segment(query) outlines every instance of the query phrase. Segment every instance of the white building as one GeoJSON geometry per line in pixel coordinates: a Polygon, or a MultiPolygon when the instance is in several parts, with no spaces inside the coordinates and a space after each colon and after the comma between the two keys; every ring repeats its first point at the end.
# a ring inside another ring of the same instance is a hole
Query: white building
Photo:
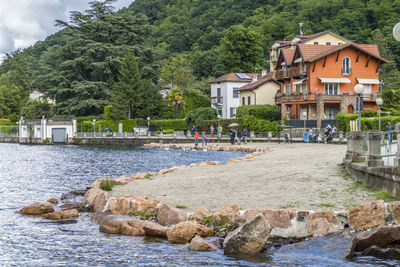
{"type": "Polygon", "coordinates": [[[68,143],[72,142],[72,138],[76,136],[77,130],[76,132],[77,125],[75,119],[44,119],[46,118],[38,119],[25,119],[21,118],[19,122],[19,143],[32,143],[36,144],[47,143],[68,143]]]}
{"type": "Polygon", "coordinates": [[[243,86],[257,79],[258,75],[254,73],[230,73],[210,81],[211,87],[211,107],[217,109],[222,118],[234,118],[236,115],[236,110],[239,105],[239,93],[238,89],[243,86]]]}

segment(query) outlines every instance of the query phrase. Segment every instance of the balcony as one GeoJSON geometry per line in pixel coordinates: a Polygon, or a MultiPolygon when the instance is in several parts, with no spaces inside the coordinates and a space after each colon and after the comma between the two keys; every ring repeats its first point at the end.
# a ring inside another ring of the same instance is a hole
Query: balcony
{"type": "Polygon", "coordinates": [[[275,101],[276,103],[294,101],[305,101],[314,100],[316,99],[316,95],[307,93],[309,94],[297,93],[299,94],[285,95],[278,95],[275,97],[275,101]]]}
{"type": "MultiPolygon", "coordinates": [[[[356,95],[343,94],[339,95],[331,95],[319,93],[319,94],[312,93],[308,92],[307,94],[300,93],[288,95],[284,95],[278,94],[275,97],[275,103],[287,102],[296,101],[315,101],[317,97],[321,97],[324,100],[338,100],[340,101],[342,97],[347,96],[357,97],[356,96],[356,95]]],[[[363,94],[362,96],[364,101],[374,101],[381,96],[378,94],[363,94]]]]}
{"type": "Polygon", "coordinates": [[[214,105],[220,106],[223,105],[223,97],[221,96],[219,97],[211,97],[211,104],[214,105]]]}
{"type": "Polygon", "coordinates": [[[290,71],[288,70],[278,70],[280,71],[276,71],[276,78],[277,80],[281,80],[290,79],[290,71]]]}
{"type": "Polygon", "coordinates": [[[307,68],[293,68],[292,67],[291,72],[292,77],[296,79],[301,78],[305,78],[307,75],[307,68]]]}

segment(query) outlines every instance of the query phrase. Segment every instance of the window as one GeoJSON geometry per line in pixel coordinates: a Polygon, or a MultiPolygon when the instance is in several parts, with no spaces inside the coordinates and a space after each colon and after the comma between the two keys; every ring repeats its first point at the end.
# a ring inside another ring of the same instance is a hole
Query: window
{"type": "Polygon", "coordinates": [[[222,108],[218,108],[217,111],[220,116],[222,116],[222,108]]]}
{"type": "Polygon", "coordinates": [[[303,94],[306,94],[307,92],[307,84],[306,83],[302,83],[301,86],[301,90],[303,94]]]}
{"type": "Polygon", "coordinates": [[[248,96],[248,105],[252,104],[251,103],[251,98],[252,97],[248,96]]]}
{"type": "Polygon", "coordinates": [[[34,100],[38,100],[40,97],[39,93],[35,92],[34,95],[33,99],[34,97],[34,100]]]}
{"type": "Polygon", "coordinates": [[[344,43],[340,43],[339,41],[338,45],[342,45],[344,43]]]}
{"type": "Polygon", "coordinates": [[[314,42],[314,45],[318,45],[319,43],[318,42],[314,42]]]}
{"type": "Polygon", "coordinates": [[[217,88],[217,97],[221,97],[221,88],[217,88]]]}
{"type": "Polygon", "coordinates": [[[245,105],[245,97],[242,97],[242,105],[245,105]]]}
{"type": "Polygon", "coordinates": [[[236,108],[232,107],[230,109],[230,118],[234,118],[236,115],[236,108]]]}
{"type": "Polygon", "coordinates": [[[331,45],[331,42],[326,42],[326,45],[331,45]]]}
{"type": "Polygon", "coordinates": [[[325,94],[328,95],[338,95],[339,93],[339,84],[337,83],[325,83],[325,94]]]}
{"type": "Polygon", "coordinates": [[[234,87],[233,90],[233,98],[239,98],[239,92],[237,87],[234,87]]]}
{"type": "Polygon", "coordinates": [[[286,84],[285,86],[284,84],[284,93],[287,95],[291,94],[290,93],[290,84],[286,84]]]}
{"type": "Polygon", "coordinates": [[[296,84],[292,86],[293,90],[293,93],[296,93],[297,91],[297,86],[299,85],[296,84]]]}
{"type": "Polygon", "coordinates": [[[350,59],[348,57],[344,57],[346,58],[343,58],[342,65],[342,74],[345,75],[350,75],[351,71],[350,59]]]}

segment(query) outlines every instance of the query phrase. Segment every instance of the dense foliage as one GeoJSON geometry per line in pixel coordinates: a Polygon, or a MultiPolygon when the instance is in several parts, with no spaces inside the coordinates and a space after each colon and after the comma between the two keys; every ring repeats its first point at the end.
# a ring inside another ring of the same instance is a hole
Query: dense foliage
{"type": "Polygon", "coordinates": [[[203,108],[199,108],[192,111],[187,114],[187,118],[186,118],[188,125],[195,125],[197,126],[202,125],[203,121],[208,120],[212,120],[217,119],[217,116],[218,114],[216,109],[209,107],[205,107],[203,108]]]}
{"type": "Polygon", "coordinates": [[[272,121],[279,121],[281,118],[281,113],[279,107],[275,105],[245,105],[243,106],[239,106],[237,110],[236,116],[239,118],[242,118],[248,115],[254,116],[255,118],[272,121]]]}

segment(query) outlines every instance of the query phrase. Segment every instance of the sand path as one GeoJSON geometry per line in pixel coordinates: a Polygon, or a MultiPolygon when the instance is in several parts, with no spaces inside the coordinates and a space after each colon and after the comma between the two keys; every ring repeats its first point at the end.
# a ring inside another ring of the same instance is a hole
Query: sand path
{"type": "Polygon", "coordinates": [[[122,186],[115,186],[112,192],[113,195],[144,195],[148,198],[167,202],[173,205],[181,205],[186,206],[188,211],[194,211],[198,208],[203,207],[213,210],[232,204],[236,204],[243,209],[259,207],[266,208],[287,208],[321,210],[331,209],[336,210],[342,210],[374,199],[372,194],[359,187],[355,186],[353,180],[344,178],[338,165],[342,162],[346,149],[345,145],[305,144],[249,144],[249,146],[269,146],[273,151],[254,158],[250,161],[243,161],[236,163],[218,166],[199,166],[178,170],[171,173],[155,176],[150,179],[137,180],[122,186]]]}

